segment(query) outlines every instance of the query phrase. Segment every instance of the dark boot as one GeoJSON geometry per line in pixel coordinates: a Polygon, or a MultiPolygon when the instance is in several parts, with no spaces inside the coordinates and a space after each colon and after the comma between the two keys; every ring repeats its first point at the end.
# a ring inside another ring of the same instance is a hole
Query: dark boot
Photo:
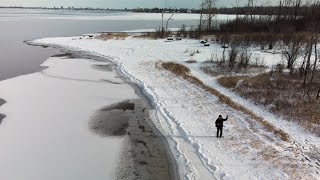
{"type": "Polygon", "coordinates": [[[220,128],[220,139],[222,136],[223,131],[222,133],[223,129],[224,128],[220,128]]]}

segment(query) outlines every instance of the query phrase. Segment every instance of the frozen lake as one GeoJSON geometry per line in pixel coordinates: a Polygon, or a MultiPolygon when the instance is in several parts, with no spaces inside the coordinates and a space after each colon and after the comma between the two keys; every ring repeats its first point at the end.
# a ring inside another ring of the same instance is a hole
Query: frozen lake
{"type": "MultiPolygon", "coordinates": [[[[86,33],[92,33],[106,31],[120,31],[140,29],[153,29],[158,28],[161,22],[161,15],[159,14],[153,15],[151,19],[148,14],[140,15],[129,13],[118,12],[108,13],[81,11],[75,11],[59,10],[55,11],[51,10],[34,10],[12,9],[0,9],[0,35],[1,33],[0,50],[1,54],[0,61],[0,80],[2,80],[34,72],[41,70],[40,64],[49,57],[55,54],[59,53],[59,51],[49,48],[45,49],[40,47],[34,47],[23,43],[24,41],[47,37],[56,37],[80,35],[86,33]],[[144,18],[148,19],[147,23],[142,19],[144,18]],[[136,16],[140,16],[137,20],[136,16]]],[[[170,22],[170,27],[179,27],[183,24],[191,25],[197,23],[193,16],[186,18],[181,18],[170,22]]]]}
{"type": "MultiPolygon", "coordinates": [[[[43,65],[49,68],[42,71],[6,80],[0,82],[0,96],[8,102],[0,108],[0,112],[7,116],[0,126],[0,179],[22,180],[27,179],[39,180],[43,179],[52,180],[59,179],[63,180],[74,179],[95,179],[99,180],[108,179],[115,179],[116,169],[119,163],[121,154],[126,136],[104,137],[92,132],[89,125],[90,119],[102,107],[128,99],[138,98],[132,88],[117,77],[113,71],[104,71],[92,67],[97,66],[105,66],[109,64],[86,59],[62,57],[54,57],[47,60],[43,65]]],[[[112,130],[113,126],[108,128],[112,130]]]]}
{"type": "MultiPolygon", "coordinates": [[[[122,80],[113,69],[113,64],[109,62],[100,62],[80,57],[72,58],[67,55],[56,57],[51,56],[61,54],[60,50],[28,45],[23,41],[45,37],[62,36],[68,36],[105,31],[117,31],[132,30],[142,28],[156,28],[159,24],[159,20],[151,20],[146,23],[140,20],[128,19],[119,21],[113,18],[96,18],[100,17],[110,17],[115,14],[119,17],[129,17],[125,14],[69,11],[20,10],[14,9],[0,9],[0,32],[2,36],[0,43],[0,97],[7,102],[0,107],[0,113],[7,115],[0,125],[0,179],[21,180],[27,179],[40,180],[45,179],[49,180],[90,179],[100,180],[105,179],[115,179],[120,161],[125,161],[127,167],[137,163],[132,160],[121,159],[122,154],[129,150],[128,145],[132,141],[143,142],[144,136],[139,133],[135,136],[102,136],[93,132],[90,125],[93,117],[98,125],[92,126],[99,129],[103,125],[102,132],[114,130],[118,133],[117,126],[124,127],[128,126],[126,122],[122,124],[109,123],[115,118],[122,121],[128,116],[114,112],[105,112],[100,109],[130,99],[140,99],[133,88],[122,80]]],[[[143,115],[135,115],[140,109],[135,109],[130,115],[134,121],[143,121],[148,118],[143,115]]],[[[170,26],[177,26],[187,23],[192,23],[194,20],[179,20],[170,26]]],[[[130,125],[132,132],[139,130],[138,126],[130,125]]],[[[146,151],[139,148],[131,148],[135,152],[146,151]]],[[[164,163],[165,151],[160,158],[164,163]]],[[[136,107],[143,109],[143,104],[136,107]]],[[[159,163],[159,166],[167,167],[159,163]]]]}

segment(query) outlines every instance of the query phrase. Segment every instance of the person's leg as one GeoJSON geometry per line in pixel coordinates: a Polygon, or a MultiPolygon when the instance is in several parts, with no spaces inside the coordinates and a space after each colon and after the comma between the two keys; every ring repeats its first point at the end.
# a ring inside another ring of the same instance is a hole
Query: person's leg
{"type": "Polygon", "coordinates": [[[222,133],[223,129],[221,126],[220,131],[220,139],[222,137],[222,133]]]}
{"type": "Polygon", "coordinates": [[[217,136],[216,136],[218,139],[219,135],[218,137],[219,133],[219,128],[217,126],[217,136]]]}

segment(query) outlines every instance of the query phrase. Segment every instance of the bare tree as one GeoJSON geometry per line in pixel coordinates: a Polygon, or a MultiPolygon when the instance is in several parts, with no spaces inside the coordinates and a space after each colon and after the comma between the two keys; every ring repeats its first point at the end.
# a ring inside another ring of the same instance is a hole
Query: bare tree
{"type": "Polygon", "coordinates": [[[199,38],[202,34],[204,24],[206,27],[206,31],[209,32],[212,30],[213,26],[213,19],[215,11],[215,4],[216,0],[202,0],[200,6],[201,10],[199,26],[198,32],[199,30],[199,38]]]}
{"type": "Polygon", "coordinates": [[[300,68],[301,75],[302,73],[304,77],[304,79],[303,84],[304,85],[302,85],[305,89],[307,81],[309,74],[309,72],[311,68],[311,58],[313,50],[313,41],[311,37],[310,36],[306,44],[305,51],[305,57],[303,62],[300,68]]]}
{"type": "Polygon", "coordinates": [[[168,35],[168,25],[170,20],[172,20],[173,15],[174,17],[174,11],[168,19],[167,18],[166,25],[166,35],[168,35]]]}
{"type": "Polygon", "coordinates": [[[295,69],[294,68],[294,65],[296,61],[301,55],[301,47],[303,38],[294,33],[287,33],[285,36],[283,43],[283,50],[282,52],[287,62],[287,68],[291,70],[295,69]]]}
{"type": "Polygon", "coordinates": [[[250,14],[251,23],[253,20],[253,16],[254,4],[254,0],[248,0],[248,9],[251,11],[249,12],[250,14]]]}
{"type": "Polygon", "coordinates": [[[223,33],[221,40],[222,42],[223,51],[222,58],[222,62],[225,63],[225,58],[226,60],[225,56],[225,52],[228,47],[228,45],[230,41],[231,38],[229,33],[223,33]]]}
{"type": "Polygon", "coordinates": [[[298,12],[300,8],[302,1],[300,0],[295,0],[294,5],[295,6],[294,11],[294,19],[296,20],[298,16],[298,12]]]}
{"type": "Polygon", "coordinates": [[[204,1],[202,0],[200,5],[201,9],[200,16],[199,25],[199,29],[198,27],[199,34],[201,34],[202,28],[203,15],[204,5],[204,1]]]}
{"type": "Polygon", "coordinates": [[[207,23],[207,31],[209,31],[209,33],[212,29],[213,28],[212,23],[215,11],[215,8],[214,10],[216,0],[204,0],[205,10],[205,19],[207,23]]]}
{"type": "Polygon", "coordinates": [[[317,35],[314,35],[313,39],[314,41],[314,61],[312,67],[313,67],[311,77],[310,84],[309,88],[313,82],[314,76],[316,71],[318,58],[318,51],[317,49],[318,39],[317,35]]]}
{"type": "Polygon", "coordinates": [[[229,50],[229,56],[228,63],[229,69],[231,72],[234,68],[236,64],[236,62],[239,52],[239,41],[234,39],[233,37],[233,41],[231,43],[231,50],[229,50]]]}
{"type": "Polygon", "coordinates": [[[282,14],[282,8],[283,10],[282,4],[282,0],[279,0],[279,4],[278,15],[277,19],[279,20],[281,18],[282,14]]]}

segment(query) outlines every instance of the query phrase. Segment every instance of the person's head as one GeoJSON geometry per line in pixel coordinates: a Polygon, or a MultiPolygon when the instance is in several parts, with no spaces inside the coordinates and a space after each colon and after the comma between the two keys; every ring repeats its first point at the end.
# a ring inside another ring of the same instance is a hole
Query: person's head
{"type": "Polygon", "coordinates": [[[222,118],[222,114],[221,116],[220,114],[218,118],[221,119],[222,118]]]}

